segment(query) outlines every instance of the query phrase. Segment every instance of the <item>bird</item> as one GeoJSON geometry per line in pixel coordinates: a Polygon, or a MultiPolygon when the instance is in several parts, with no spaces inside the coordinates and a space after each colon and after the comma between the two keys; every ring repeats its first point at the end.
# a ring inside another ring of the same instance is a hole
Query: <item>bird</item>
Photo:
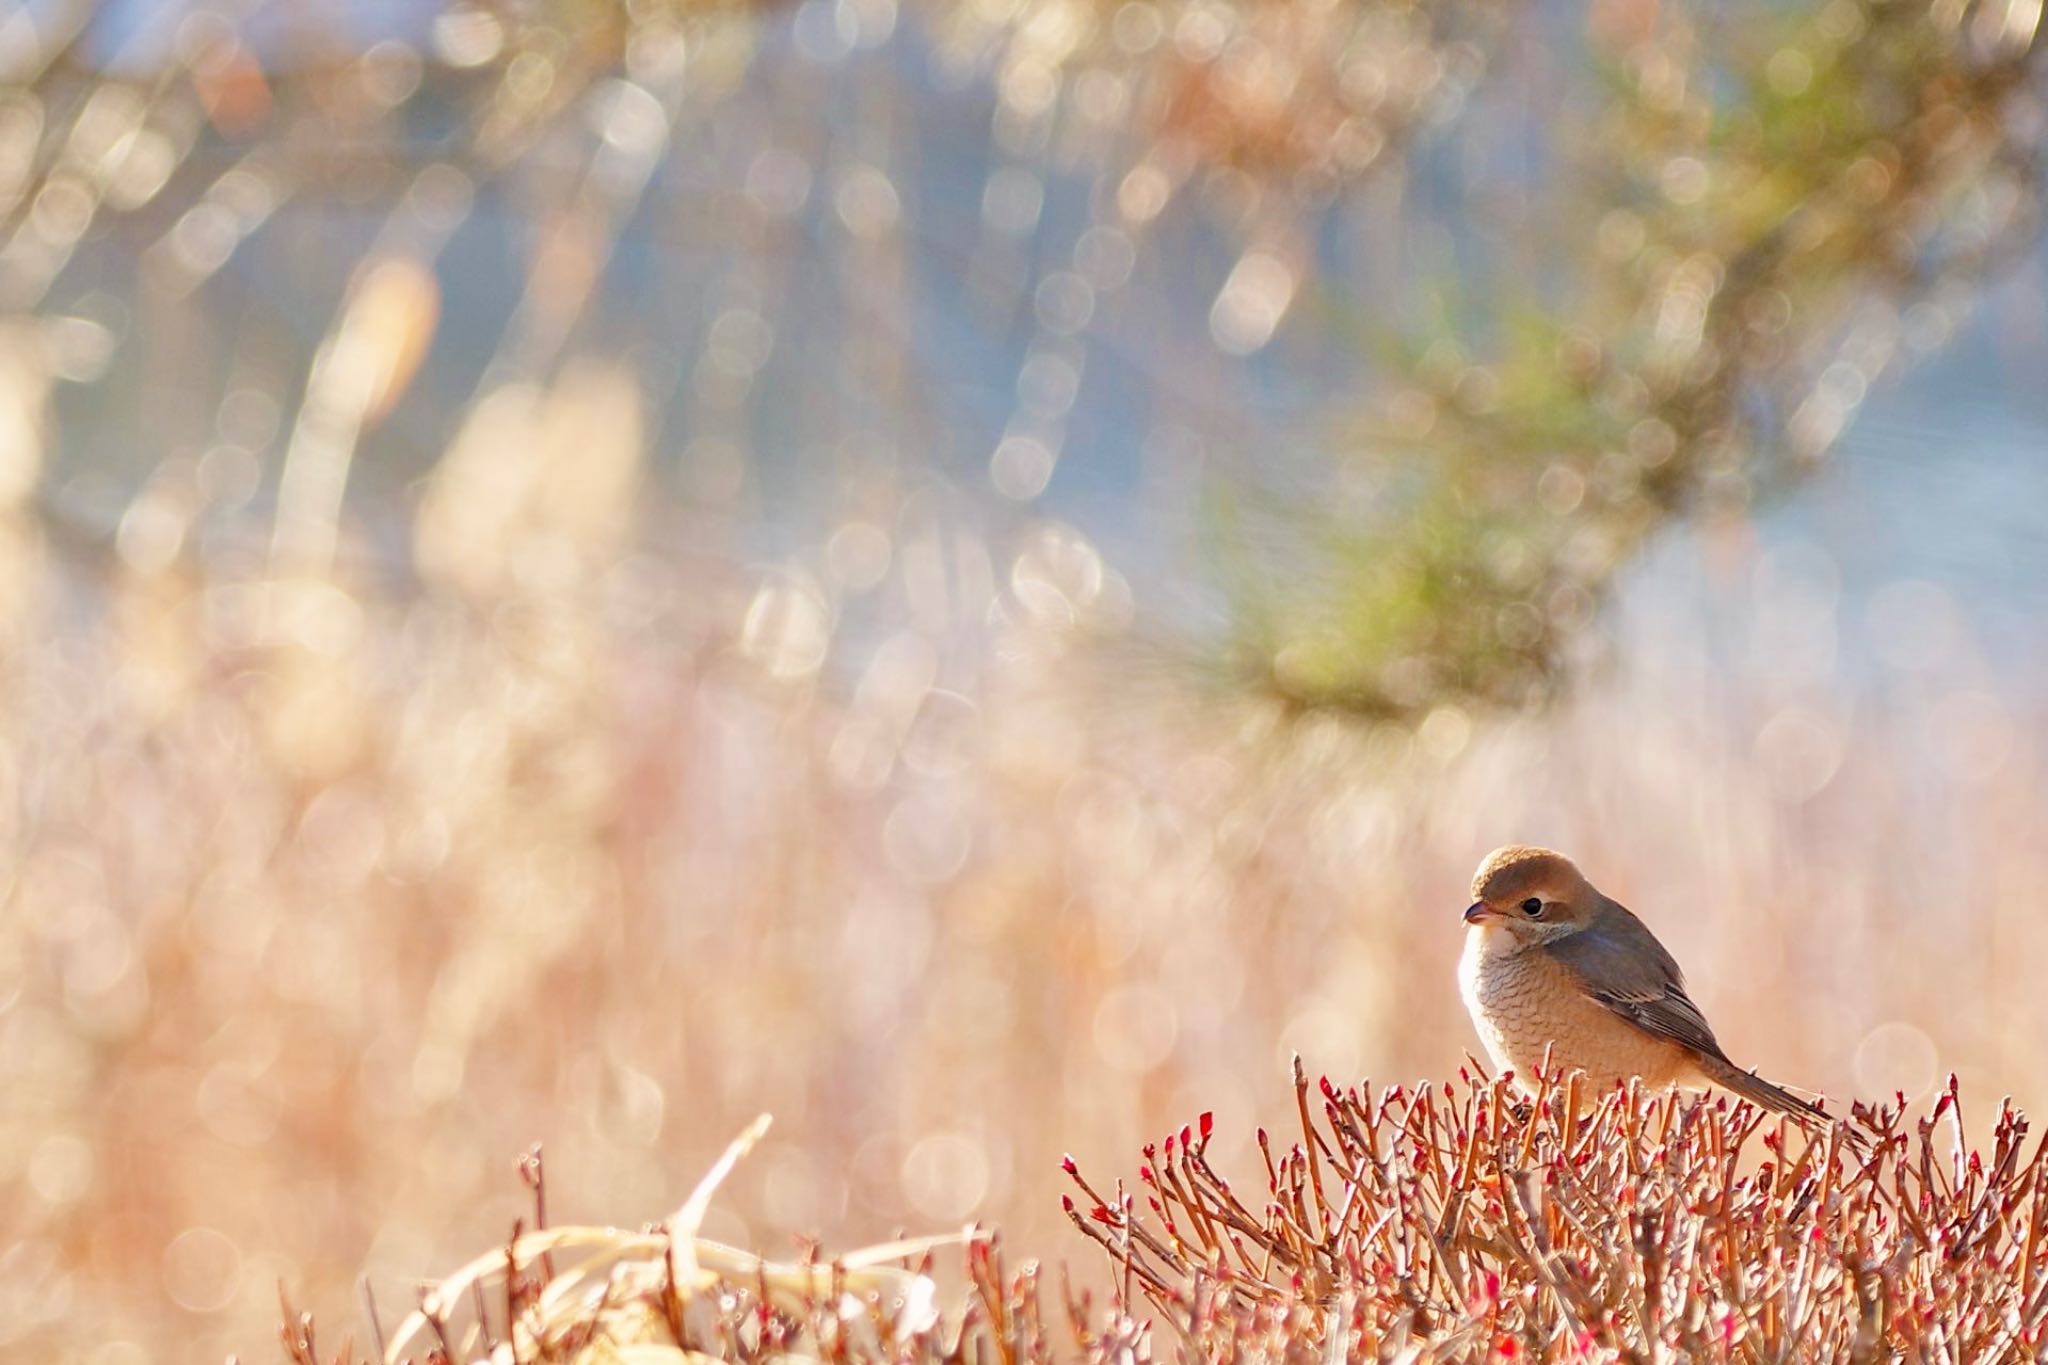
{"type": "Polygon", "coordinates": [[[1548,1057],[1553,1070],[1583,1072],[1588,1083],[1604,1092],[1633,1077],[1652,1087],[1723,1088],[1768,1109],[1805,1122],[1833,1122],[1822,1108],[1730,1061],[1687,989],[1678,963],[1636,914],[1595,888],[1570,858],[1549,849],[1512,844],[1486,855],[1474,876],[1459,974],[1462,996],[1485,1047],[1498,1067],[1526,1078],[1536,1075],[1548,1057]]]}

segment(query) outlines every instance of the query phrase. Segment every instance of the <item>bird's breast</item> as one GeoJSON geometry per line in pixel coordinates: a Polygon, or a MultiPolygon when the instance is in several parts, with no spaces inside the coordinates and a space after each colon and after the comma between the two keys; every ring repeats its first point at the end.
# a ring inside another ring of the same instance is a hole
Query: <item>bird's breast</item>
{"type": "Polygon", "coordinates": [[[1582,1070],[1591,1085],[1603,1089],[1635,1075],[1657,1086],[1686,1078],[1691,1069],[1682,1050],[1637,1028],[1583,992],[1568,972],[1540,949],[1515,944],[1507,932],[1481,927],[1469,931],[1460,966],[1461,992],[1483,1045],[1498,1067],[1529,1079],[1542,1066],[1547,1049],[1554,1068],[1582,1070]]]}

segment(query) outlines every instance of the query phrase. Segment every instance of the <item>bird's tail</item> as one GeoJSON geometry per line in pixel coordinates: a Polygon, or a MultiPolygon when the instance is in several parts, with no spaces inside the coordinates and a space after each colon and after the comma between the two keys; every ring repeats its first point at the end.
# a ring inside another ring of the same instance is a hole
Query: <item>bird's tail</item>
{"type": "MultiPolygon", "coordinates": [[[[1814,1104],[1753,1073],[1742,1070],[1731,1063],[1717,1058],[1701,1058],[1702,1069],[1714,1083],[1768,1110],[1789,1115],[1797,1119],[1829,1126],[1838,1120],[1814,1104]]],[[[1843,1131],[1851,1145],[1861,1149],[1864,1140],[1854,1129],[1844,1126],[1843,1131]]]]}

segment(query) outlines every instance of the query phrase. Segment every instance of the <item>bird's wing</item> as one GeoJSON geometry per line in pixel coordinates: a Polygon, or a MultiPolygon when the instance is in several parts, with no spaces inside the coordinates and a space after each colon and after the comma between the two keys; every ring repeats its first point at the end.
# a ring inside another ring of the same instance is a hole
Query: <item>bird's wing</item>
{"type": "Polygon", "coordinates": [[[1585,994],[1647,1033],[1673,1041],[1697,1054],[1723,1061],[1727,1059],[1702,1013],[1688,996],[1676,962],[1641,922],[1620,906],[1615,905],[1593,925],[1545,945],[1544,949],[1585,994]]]}

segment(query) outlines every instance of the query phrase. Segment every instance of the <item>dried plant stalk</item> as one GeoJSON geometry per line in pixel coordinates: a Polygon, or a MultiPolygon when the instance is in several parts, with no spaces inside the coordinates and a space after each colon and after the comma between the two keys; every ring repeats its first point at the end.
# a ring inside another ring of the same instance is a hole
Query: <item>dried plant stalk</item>
{"type": "Polygon", "coordinates": [[[1999,1106],[1988,1154],[1966,1141],[1953,1077],[1925,1117],[1908,1121],[1905,1102],[1854,1111],[1852,1127],[1811,1132],[1728,1099],[1627,1089],[1586,1097],[1576,1077],[1544,1078],[1531,1099],[1472,1071],[1439,1088],[1322,1088],[1316,1104],[1298,1068],[1302,1138],[1283,1152],[1261,1131],[1267,1178],[1262,1191],[1237,1188],[1208,1164],[1209,1116],[1146,1151],[1138,1172],[1145,1196],[1104,1200],[1069,1161],[1086,1206],[1068,1200],[1069,1217],[1110,1256],[1130,1313],[1151,1312],[1198,1358],[1316,1354],[1319,1359],[2036,1359],[2048,1313],[2048,1269],[2043,1269],[2043,1144],[2024,1151],[2028,1122],[2007,1102],[1999,1106]]]}

